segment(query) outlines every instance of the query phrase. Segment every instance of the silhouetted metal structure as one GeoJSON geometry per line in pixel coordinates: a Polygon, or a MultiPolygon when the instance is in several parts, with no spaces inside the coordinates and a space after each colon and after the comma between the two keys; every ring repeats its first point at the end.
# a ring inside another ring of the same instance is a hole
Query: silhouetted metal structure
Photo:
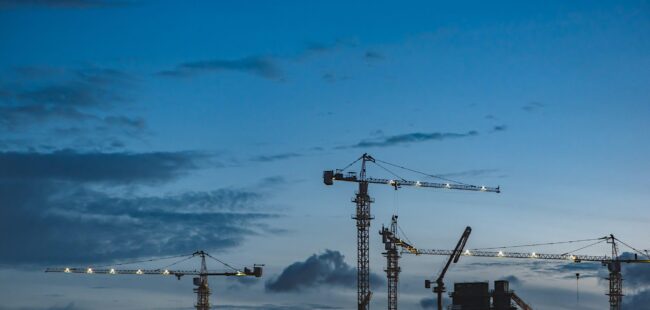
{"type": "Polygon", "coordinates": [[[382,227],[382,230],[379,232],[382,237],[382,241],[384,244],[386,252],[383,253],[387,260],[385,271],[387,275],[387,284],[388,292],[387,290],[388,310],[397,310],[398,284],[398,277],[401,270],[399,264],[400,252],[397,250],[398,246],[406,250],[413,252],[417,251],[414,247],[397,237],[398,224],[397,223],[398,215],[393,215],[391,219],[391,224],[390,228],[382,227]]]}
{"type": "MultiPolygon", "coordinates": [[[[446,273],[452,262],[457,263],[463,251],[463,249],[471,233],[471,227],[467,226],[456,246],[450,255],[445,265],[436,280],[436,287],[434,287],[433,292],[437,294],[437,302],[438,310],[443,310],[442,299],[442,295],[446,290],[444,283],[444,277],[446,273]]],[[[431,281],[425,279],[425,288],[431,288],[431,281]]]]}
{"type": "Polygon", "coordinates": [[[514,302],[522,310],[533,310],[530,306],[521,299],[514,291],[510,290],[508,281],[504,280],[494,281],[494,290],[489,291],[489,282],[476,282],[454,283],[454,291],[450,295],[452,298],[452,304],[451,309],[468,310],[516,310],[517,308],[511,303],[514,302]],[[492,303],[489,302],[492,298],[492,303]]]}
{"type": "MultiPolygon", "coordinates": [[[[163,268],[159,269],[119,269],[111,268],[107,269],[103,268],[97,269],[91,267],[83,268],[65,267],[67,268],[47,268],[44,272],[80,274],[96,274],[119,275],[151,275],[176,276],[179,281],[183,275],[193,275],[198,276],[193,278],[193,284],[197,287],[193,289],[197,296],[197,302],[194,307],[198,310],[210,310],[210,304],[209,298],[210,294],[210,289],[208,283],[208,276],[248,276],[261,277],[263,272],[262,265],[254,265],[253,269],[246,268],[242,271],[238,270],[203,251],[198,251],[189,256],[186,255],[156,259],[147,260],[146,262],[158,261],[171,258],[184,258],[167,266],[171,266],[197,256],[201,258],[201,265],[199,271],[193,270],[172,270],[163,268]],[[232,272],[215,272],[207,270],[206,257],[211,258],[234,270],[232,272]]],[[[124,263],[119,265],[125,265],[124,263]]]]}
{"type": "MultiPolygon", "coordinates": [[[[596,243],[588,245],[591,246],[604,241],[611,245],[611,249],[612,256],[600,256],[576,255],[568,253],[560,254],[525,253],[519,252],[466,250],[461,255],[466,256],[500,258],[542,259],[547,260],[563,260],[578,263],[583,262],[600,262],[603,266],[607,266],[609,273],[607,280],[609,281],[609,289],[607,294],[609,297],[610,310],[621,310],[622,300],[623,279],[621,273],[621,263],[650,263],[650,257],[647,259],[638,259],[638,255],[634,253],[634,259],[622,259],[618,254],[618,247],[617,242],[624,244],[636,252],[647,257],[647,255],[617,239],[612,233],[608,236],[592,240],[601,240],[596,243]]],[[[405,250],[401,253],[420,255],[452,255],[456,252],[452,250],[424,249],[417,249],[416,254],[405,250]]]]}
{"type": "Polygon", "coordinates": [[[379,164],[378,162],[384,163],[399,168],[422,174],[426,176],[440,178],[436,176],[420,172],[382,161],[377,160],[365,152],[361,157],[342,169],[324,171],[323,176],[325,185],[333,185],[334,181],[342,181],[358,183],[358,190],[353,201],[356,206],[356,212],[352,219],[356,219],[357,233],[357,291],[358,310],[364,310],[369,309],[369,303],[372,293],[370,289],[369,250],[369,231],[370,223],[373,218],[370,211],[370,207],[373,200],[368,193],[368,184],[383,184],[392,186],[396,190],[402,186],[413,186],[418,187],[476,191],[500,193],[500,187],[491,187],[470,185],[458,182],[450,183],[437,183],[406,180],[402,178],[398,180],[390,179],[371,178],[366,176],[366,163],[371,162],[381,167],[385,170],[390,171],[379,164]],[[344,175],[344,171],[358,161],[361,161],[361,169],[358,177],[354,171],[344,175]]]}

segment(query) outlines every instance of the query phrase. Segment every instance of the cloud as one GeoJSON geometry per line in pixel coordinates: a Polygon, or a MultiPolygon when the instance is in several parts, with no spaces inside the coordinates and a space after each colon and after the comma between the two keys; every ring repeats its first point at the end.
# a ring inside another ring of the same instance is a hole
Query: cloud
{"type": "MultiPolygon", "coordinates": [[[[13,70],[13,83],[0,83],[0,128],[4,128],[7,135],[14,137],[22,137],[34,131],[45,131],[49,133],[38,140],[51,141],[55,136],[60,145],[79,144],[80,141],[90,142],[91,147],[104,144],[103,141],[119,139],[116,137],[139,138],[146,131],[146,121],[142,118],[111,113],[118,108],[123,108],[129,101],[129,95],[135,79],[126,73],[112,69],[90,67],[71,70],[42,67],[20,67],[13,70]],[[68,129],[77,129],[73,132],[65,132],[65,136],[58,134],[68,129]]],[[[43,135],[30,135],[35,138],[43,135]]]]}
{"type": "Polygon", "coordinates": [[[628,294],[628,295],[624,297],[623,305],[623,309],[643,309],[647,307],[650,303],[650,290],[644,290],[632,295],[628,294]]]}
{"type": "Polygon", "coordinates": [[[512,287],[516,288],[518,286],[522,283],[521,279],[514,275],[510,275],[503,277],[499,280],[503,280],[508,281],[511,286],[512,287]]]}
{"type": "Polygon", "coordinates": [[[31,264],[41,265],[108,262],[116,260],[187,253],[191,253],[197,249],[226,249],[240,245],[247,236],[268,233],[263,221],[277,217],[272,214],[255,211],[261,200],[260,194],[241,190],[225,189],[203,192],[194,192],[160,196],[135,196],[123,194],[110,194],[68,182],[12,182],[0,181],[0,205],[12,207],[4,210],[0,222],[3,232],[0,236],[0,249],[4,254],[0,259],[0,263],[12,265],[31,264]]]}
{"type": "Polygon", "coordinates": [[[0,153],[0,203],[2,213],[0,217],[0,264],[17,265],[32,264],[39,265],[110,262],[114,260],[175,254],[190,253],[198,249],[226,249],[240,245],[248,235],[279,233],[265,222],[278,216],[260,209],[263,204],[263,195],[253,191],[225,188],[208,191],[189,191],[171,194],[136,194],[140,186],[165,184],[200,166],[204,156],[188,152],[170,153],[80,153],[72,151],[48,153],[0,153]]]}
{"type": "Polygon", "coordinates": [[[65,150],[48,153],[28,152],[0,152],[0,180],[10,180],[33,181],[43,180],[120,183],[126,184],[136,182],[157,183],[171,180],[198,167],[199,163],[205,159],[205,155],[189,152],[119,153],[82,153],[71,150],[65,150]]]}
{"type": "Polygon", "coordinates": [[[503,124],[505,125],[497,125],[493,126],[492,131],[490,132],[495,132],[506,131],[508,129],[507,125],[503,124]]]}
{"type": "MultiPolygon", "coordinates": [[[[344,262],[344,257],[340,252],[331,250],[325,250],[325,252],[319,255],[314,254],[302,262],[296,262],[285,268],[279,276],[266,282],[265,286],[267,291],[272,292],[299,292],[303,290],[323,286],[355,287],[356,283],[356,279],[357,273],[356,269],[344,262]]],[[[383,283],[382,278],[375,274],[371,274],[370,281],[377,285],[383,283]]]]}
{"type": "Polygon", "coordinates": [[[124,1],[90,0],[0,0],[0,8],[34,7],[64,8],[89,8],[112,7],[128,4],[124,1]]]}
{"type": "Polygon", "coordinates": [[[527,112],[535,112],[545,107],[545,104],[538,102],[530,102],[521,107],[523,110],[527,112]]]}
{"type": "Polygon", "coordinates": [[[293,153],[280,153],[282,154],[266,155],[262,155],[251,158],[252,161],[261,162],[270,162],[279,160],[283,160],[287,159],[300,157],[304,156],[303,154],[293,153]]]}
{"type": "Polygon", "coordinates": [[[365,140],[353,145],[345,147],[338,147],[341,148],[355,148],[378,147],[388,147],[401,144],[416,143],[430,141],[440,141],[450,139],[466,138],[479,135],[477,131],[472,130],[465,133],[444,133],[439,132],[429,133],[411,133],[391,136],[370,140],[365,140]]]}
{"type": "MultiPolygon", "coordinates": [[[[421,308],[424,309],[436,309],[437,307],[437,297],[425,297],[427,298],[422,298],[419,303],[421,308]]],[[[453,301],[449,298],[445,296],[443,296],[443,305],[451,305],[453,301]]]]}
{"type": "Polygon", "coordinates": [[[284,305],[269,304],[265,304],[252,306],[248,305],[219,305],[219,308],[224,309],[240,310],[251,309],[276,310],[316,310],[320,309],[324,310],[333,309],[345,309],[340,307],[318,304],[308,303],[309,304],[294,305],[282,304],[284,305]]]}
{"type": "Polygon", "coordinates": [[[364,53],[364,58],[369,61],[372,61],[383,60],[385,57],[381,54],[375,51],[366,51],[365,55],[364,53]]]}
{"type": "MultiPolygon", "coordinates": [[[[638,263],[623,263],[622,266],[622,273],[624,280],[627,284],[638,288],[645,287],[650,287],[650,267],[648,264],[638,263]]],[[[635,258],[633,253],[626,252],[621,255],[621,259],[635,259],[635,258]]],[[[643,256],[639,256],[638,259],[647,259],[647,257],[643,256]]],[[[650,293],[647,294],[650,296],[650,293]]]]}
{"type": "Polygon", "coordinates": [[[184,63],[171,70],[161,71],[158,75],[174,77],[184,77],[193,76],[200,73],[212,72],[217,73],[229,71],[234,72],[240,72],[255,75],[264,78],[274,80],[278,80],[282,78],[283,74],[277,63],[273,58],[265,56],[253,56],[244,58],[232,60],[224,60],[220,59],[204,61],[190,62],[184,63]]]}

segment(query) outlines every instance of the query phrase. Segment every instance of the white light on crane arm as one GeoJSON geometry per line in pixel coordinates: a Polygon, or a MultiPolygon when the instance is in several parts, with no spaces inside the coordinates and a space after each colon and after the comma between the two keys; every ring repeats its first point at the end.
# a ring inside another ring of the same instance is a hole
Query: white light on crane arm
{"type": "Polygon", "coordinates": [[[236,272],[236,276],[245,276],[246,274],[244,272],[238,271],[236,272]]]}
{"type": "Polygon", "coordinates": [[[505,256],[503,252],[501,251],[499,251],[497,255],[499,257],[504,257],[505,256]]]}
{"type": "Polygon", "coordinates": [[[162,274],[165,275],[169,275],[170,274],[169,270],[165,269],[162,274]]]}
{"type": "Polygon", "coordinates": [[[416,184],[415,185],[419,187],[420,186],[423,184],[419,181],[416,181],[416,184]]]}
{"type": "Polygon", "coordinates": [[[481,186],[481,191],[486,191],[487,190],[485,186],[481,186]]]}
{"type": "Polygon", "coordinates": [[[109,272],[109,274],[116,274],[116,273],[115,269],[111,268],[109,272]]]}
{"type": "Polygon", "coordinates": [[[538,257],[536,253],[534,252],[532,252],[531,257],[532,258],[537,258],[538,257]]]}
{"type": "Polygon", "coordinates": [[[91,268],[87,268],[86,273],[91,274],[93,273],[93,269],[91,268]]]}
{"type": "Polygon", "coordinates": [[[141,275],[143,274],[143,271],[139,269],[136,271],[136,274],[141,275]]]}
{"type": "Polygon", "coordinates": [[[71,272],[70,268],[66,267],[64,270],[65,273],[71,273],[71,272]]]}
{"type": "Polygon", "coordinates": [[[450,183],[446,183],[445,187],[447,188],[451,188],[450,183]]]}
{"type": "Polygon", "coordinates": [[[467,249],[464,253],[464,255],[468,255],[467,256],[471,255],[471,252],[468,250],[467,249]]]}

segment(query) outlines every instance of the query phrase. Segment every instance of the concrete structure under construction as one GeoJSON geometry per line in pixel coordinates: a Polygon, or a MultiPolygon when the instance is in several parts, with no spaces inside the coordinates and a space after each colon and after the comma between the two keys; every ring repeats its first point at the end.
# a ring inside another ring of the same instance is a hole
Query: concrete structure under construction
{"type": "Polygon", "coordinates": [[[452,300],[451,310],[515,310],[518,308],[512,304],[513,297],[516,299],[514,292],[509,289],[509,282],[504,280],[494,281],[494,289],[490,291],[488,282],[476,282],[454,283],[454,292],[450,293],[452,300]]]}

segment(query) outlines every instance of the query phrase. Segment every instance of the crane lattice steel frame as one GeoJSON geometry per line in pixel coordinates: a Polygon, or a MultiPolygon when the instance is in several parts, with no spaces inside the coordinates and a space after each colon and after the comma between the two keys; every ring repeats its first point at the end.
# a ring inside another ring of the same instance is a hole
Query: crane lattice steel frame
{"type": "Polygon", "coordinates": [[[197,295],[197,302],[194,307],[198,310],[210,310],[210,304],[209,298],[210,294],[210,289],[208,283],[208,276],[249,276],[262,277],[262,265],[254,265],[253,270],[245,267],[243,271],[237,270],[233,272],[213,272],[208,270],[205,258],[207,256],[212,258],[231,268],[232,267],[222,262],[203,251],[197,251],[190,256],[185,258],[179,262],[198,256],[201,258],[200,271],[192,270],[149,269],[117,269],[113,268],[105,269],[97,269],[90,267],[85,268],[77,267],[53,268],[47,268],[44,272],[49,273],[91,274],[124,275],[149,275],[176,276],[179,281],[183,275],[194,275],[199,277],[192,278],[195,285],[194,291],[197,295]]]}
{"type": "MultiPolygon", "coordinates": [[[[371,162],[377,164],[376,159],[365,153],[354,162],[343,169],[332,170],[324,171],[323,176],[325,185],[333,185],[334,181],[342,181],[359,183],[359,188],[353,200],[356,206],[356,212],[352,219],[356,219],[357,235],[357,296],[358,310],[365,310],[369,309],[369,304],[372,293],[370,289],[369,250],[369,229],[372,218],[370,207],[373,200],[368,193],[368,184],[386,184],[392,186],[396,190],[402,186],[412,186],[419,187],[475,191],[500,193],[500,187],[493,187],[479,186],[456,183],[439,183],[416,181],[411,181],[403,179],[397,180],[388,179],[372,178],[366,176],[366,163],[371,162]],[[342,172],[357,161],[361,161],[361,169],[358,178],[355,173],[351,172],[346,175],[342,172]]],[[[394,295],[394,305],[398,304],[394,295]]]]}

